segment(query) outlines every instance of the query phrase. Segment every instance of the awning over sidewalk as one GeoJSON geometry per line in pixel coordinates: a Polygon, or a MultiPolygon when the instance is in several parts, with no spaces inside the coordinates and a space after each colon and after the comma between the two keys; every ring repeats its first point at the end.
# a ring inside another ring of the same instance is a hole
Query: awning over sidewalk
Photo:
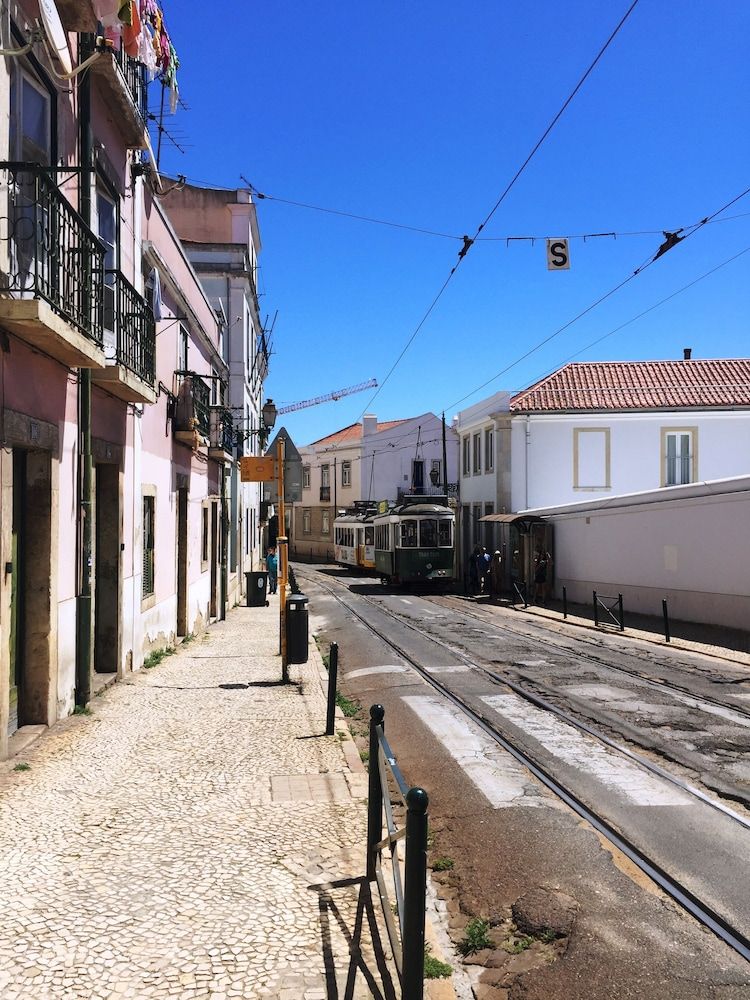
{"type": "Polygon", "coordinates": [[[524,522],[530,524],[544,522],[545,518],[536,515],[521,513],[511,513],[507,514],[492,514],[483,516],[478,519],[480,522],[518,524],[524,522]]]}

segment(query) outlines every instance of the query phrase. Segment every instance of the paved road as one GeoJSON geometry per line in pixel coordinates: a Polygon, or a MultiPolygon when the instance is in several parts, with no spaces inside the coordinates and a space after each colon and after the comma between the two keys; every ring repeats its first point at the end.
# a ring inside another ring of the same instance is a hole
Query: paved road
{"type": "MultiPolygon", "coordinates": [[[[578,917],[563,954],[527,958],[524,968],[501,970],[512,997],[664,1000],[745,997],[750,989],[749,967],[664,897],[621,857],[611,851],[481,732],[416,677],[401,657],[372,636],[324,590],[326,580],[309,567],[299,567],[321,631],[339,642],[345,687],[366,705],[379,700],[386,706],[386,727],[393,747],[411,782],[424,784],[431,793],[431,819],[438,851],[456,862],[446,891],[456,894],[463,911],[508,921],[511,904],[530,890],[544,888],[574,899],[578,917]]],[[[659,831],[665,856],[685,855],[679,832],[685,815],[694,809],[685,795],[597,753],[555,724],[551,731],[502,687],[480,679],[461,657],[379,612],[372,604],[359,604],[358,609],[433,673],[484,705],[485,712],[551,762],[566,750],[565,770],[594,800],[606,790],[619,823],[659,831]]],[[[378,590],[378,600],[405,616],[424,633],[436,632],[464,651],[495,660],[488,630],[480,623],[463,622],[449,602],[378,590]]],[[[710,856],[684,859],[705,862],[708,883],[729,877],[740,888],[733,901],[742,908],[746,849],[718,816],[704,833],[713,838],[710,856]]],[[[515,637],[516,657],[533,669],[542,657],[534,644],[515,637]]],[[[349,578],[349,600],[370,596],[371,582],[349,578]]]]}

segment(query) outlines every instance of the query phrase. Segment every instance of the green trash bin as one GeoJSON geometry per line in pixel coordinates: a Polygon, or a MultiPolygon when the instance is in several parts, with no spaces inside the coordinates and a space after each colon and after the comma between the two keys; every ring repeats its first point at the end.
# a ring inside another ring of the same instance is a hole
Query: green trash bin
{"type": "Polygon", "coordinates": [[[246,579],[246,598],[248,607],[255,607],[266,606],[267,602],[267,596],[268,573],[265,571],[251,571],[245,573],[246,579]]]}
{"type": "Polygon", "coordinates": [[[286,608],[287,663],[302,664],[308,662],[308,598],[300,594],[294,594],[287,599],[286,608]]]}

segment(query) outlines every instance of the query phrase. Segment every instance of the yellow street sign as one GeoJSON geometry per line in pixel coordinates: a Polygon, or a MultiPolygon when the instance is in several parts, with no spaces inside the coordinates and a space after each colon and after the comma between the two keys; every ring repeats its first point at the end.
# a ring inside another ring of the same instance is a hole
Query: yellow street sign
{"type": "Polygon", "coordinates": [[[240,457],[240,477],[242,482],[272,482],[275,478],[275,462],[273,456],[260,457],[250,456],[240,457]]]}

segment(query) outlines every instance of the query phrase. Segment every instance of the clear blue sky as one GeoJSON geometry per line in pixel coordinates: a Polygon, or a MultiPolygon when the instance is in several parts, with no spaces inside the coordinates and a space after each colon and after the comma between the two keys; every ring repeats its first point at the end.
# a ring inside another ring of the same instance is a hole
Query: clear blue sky
{"type": "MultiPolygon", "coordinates": [[[[241,187],[240,173],[267,194],[457,235],[476,230],[629,5],[629,1],[510,4],[496,0],[458,4],[435,0],[313,3],[298,1],[242,3],[182,4],[165,0],[165,14],[182,63],[178,80],[187,107],[166,123],[187,136],[185,155],[165,146],[161,167],[210,184],[241,187]]],[[[567,236],[584,233],[674,229],[701,220],[750,186],[749,5],[733,0],[640,1],[626,24],[483,234],[567,236]]],[[[745,216],[705,226],[593,312],[477,394],[479,387],[610,289],[657,251],[661,234],[571,241],[571,271],[548,273],[543,242],[475,243],[407,354],[369,408],[383,420],[459,409],[501,389],[522,389],[628,319],[750,246],[750,195],[725,214],[745,216]]],[[[455,263],[461,243],[264,201],[258,207],[263,244],[260,285],[263,314],[278,314],[268,394],[280,405],[386,375],[455,263]]],[[[695,357],[747,357],[750,252],[579,356],[578,360],[678,359],[689,345],[695,357]]],[[[358,419],[374,394],[372,390],[282,418],[297,445],[305,444],[358,419]]]]}

